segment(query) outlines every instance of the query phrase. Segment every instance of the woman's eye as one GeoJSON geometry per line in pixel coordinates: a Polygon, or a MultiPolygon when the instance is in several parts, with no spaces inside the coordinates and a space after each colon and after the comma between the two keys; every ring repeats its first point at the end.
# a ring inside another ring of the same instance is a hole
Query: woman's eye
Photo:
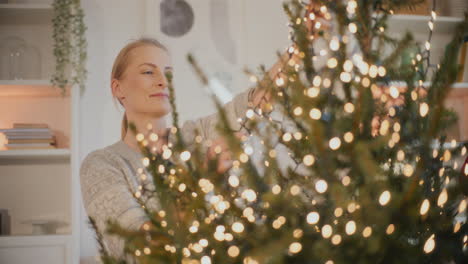
{"type": "Polygon", "coordinates": [[[144,74],[152,74],[154,72],[150,71],[145,71],[144,74]]]}

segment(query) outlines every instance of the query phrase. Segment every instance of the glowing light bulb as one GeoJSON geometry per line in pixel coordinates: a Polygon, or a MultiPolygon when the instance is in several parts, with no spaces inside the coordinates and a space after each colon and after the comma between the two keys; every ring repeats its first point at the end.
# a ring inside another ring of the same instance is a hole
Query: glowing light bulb
{"type": "Polygon", "coordinates": [[[354,221],[350,221],[346,224],[345,228],[346,234],[351,235],[355,233],[356,229],[356,223],[354,221]]]}
{"type": "Polygon", "coordinates": [[[355,108],[353,104],[348,102],[348,104],[347,102],[344,106],[344,110],[348,113],[353,113],[355,109],[355,108]]]}
{"type": "Polygon", "coordinates": [[[336,67],[338,64],[338,62],[336,58],[330,58],[327,62],[327,66],[332,69],[336,67]]]}
{"type": "Polygon", "coordinates": [[[448,194],[446,189],[443,189],[438,198],[437,203],[437,204],[439,207],[443,207],[446,202],[447,202],[448,198],[448,194]]]}
{"type": "Polygon", "coordinates": [[[424,252],[428,254],[429,253],[433,251],[436,245],[434,238],[435,236],[434,234],[430,236],[426,241],[424,245],[424,252]]]}
{"type": "Polygon", "coordinates": [[[425,117],[428,113],[429,112],[429,108],[428,104],[424,102],[425,103],[420,104],[419,111],[419,112],[421,116],[421,117],[425,117]]]}
{"type": "Polygon", "coordinates": [[[234,257],[233,258],[238,256],[240,252],[239,248],[236,246],[230,246],[228,249],[228,254],[230,257],[234,257]]]}
{"type": "Polygon", "coordinates": [[[429,210],[430,206],[430,203],[428,199],[425,199],[421,205],[420,212],[421,215],[425,215],[429,210]]]}
{"type": "Polygon", "coordinates": [[[289,252],[293,254],[295,254],[301,251],[302,249],[302,245],[298,242],[292,242],[294,243],[290,244],[289,248],[289,252]]]}
{"type": "Polygon", "coordinates": [[[330,45],[329,45],[331,50],[336,51],[338,50],[340,46],[339,41],[337,37],[333,37],[331,41],[330,40],[330,45]]]}
{"type": "Polygon", "coordinates": [[[341,142],[340,138],[336,137],[332,138],[329,142],[329,146],[332,150],[336,150],[341,146],[341,142]]]}
{"type": "Polygon", "coordinates": [[[321,117],[321,111],[319,109],[315,108],[314,108],[310,110],[309,115],[312,119],[317,120],[319,120],[321,117]]]}
{"type": "Polygon", "coordinates": [[[303,162],[306,166],[312,166],[314,164],[315,160],[314,156],[309,154],[305,156],[304,155],[303,162]]]}
{"type": "Polygon", "coordinates": [[[389,191],[385,191],[380,195],[379,199],[379,203],[383,206],[384,206],[389,203],[390,199],[391,199],[391,195],[389,191]]]}
{"type": "Polygon", "coordinates": [[[314,224],[318,223],[319,219],[320,219],[320,215],[316,212],[310,212],[307,216],[307,222],[310,224],[314,224]]]}
{"type": "Polygon", "coordinates": [[[180,154],[180,158],[184,161],[188,161],[190,159],[191,155],[189,151],[185,151],[180,154]]]}
{"type": "Polygon", "coordinates": [[[329,238],[332,234],[333,230],[331,226],[329,225],[324,225],[322,228],[322,232],[321,232],[323,237],[325,238],[329,238]]]}
{"type": "Polygon", "coordinates": [[[371,236],[372,232],[372,228],[368,226],[369,227],[364,228],[364,229],[362,233],[363,237],[367,238],[371,236]]]}
{"type": "Polygon", "coordinates": [[[317,192],[322,193],[326,192],[326,191],[328,187],[328,185],[326,181],[324,180],[318,180],[315,185],[315,188],[317,192]]]}

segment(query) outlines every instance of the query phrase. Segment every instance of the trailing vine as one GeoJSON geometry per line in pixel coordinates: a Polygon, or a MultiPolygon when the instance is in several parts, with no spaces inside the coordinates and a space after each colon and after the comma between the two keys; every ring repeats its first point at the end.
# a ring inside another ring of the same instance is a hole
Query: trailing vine
{"type": "Polygon", "coordinates": [[[50,81],[53,85],[62,89],[63,94],[65,94],[67,86],[79,85],[81,95],[84,90],[84,85],[87,76],[87,72],[85,68],[85,64],[87,57],[87,42],[85,37],[86,27],[83,20],[84,13],[81,7],[80,0],[54,0],[53,5],[53,11],[54,13],[52,21],[53,25],[53,37],[54,41],[53,52],[55,59],[55,70],[50,81]]]}

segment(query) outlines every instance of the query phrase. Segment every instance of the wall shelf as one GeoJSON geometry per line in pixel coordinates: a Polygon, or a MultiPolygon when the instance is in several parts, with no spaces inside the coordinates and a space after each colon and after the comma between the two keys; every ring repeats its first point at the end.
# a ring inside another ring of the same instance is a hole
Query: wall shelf
{"type": "Polygon", "coordinates": [[[53,234],[49,235],[16,235],[0,236],[0,247],[15,246],[22,245],[20,246],[31,245],[44,245],[63,244],[67,243],[71,239],[71,235],[60,235],[53,234]]]}
{"type": "Polygon", "coordinates": [[[70,149],[22,149],[20,150],[6,150],[0,151],[0,160],[4,161],[5,160],[29,160],[33,159],[37,160],[40,159],[55,160],[70,159],[70,149]]]}
{"type": "MultiPolygon", "coordinates": [[[[51,85],[49,80],[0,80],[0,97],[20,96],[41,97],[56,97],[63,96],[63,92],[61,88],[55,87],[51,85]]],[[[65,96],[68,96],[70,91],[67,87],[65,96]]]]}
{"type": "Polygon", "coordinates": [[[4,17],[5,19],[9,18],[13,18],[24,17],[26,16],[41,20],[51,20],[53,12],[53,8],[51,4],[43,3],[18,3],[16,4],[0,4],[0,17],[4,17]]]}

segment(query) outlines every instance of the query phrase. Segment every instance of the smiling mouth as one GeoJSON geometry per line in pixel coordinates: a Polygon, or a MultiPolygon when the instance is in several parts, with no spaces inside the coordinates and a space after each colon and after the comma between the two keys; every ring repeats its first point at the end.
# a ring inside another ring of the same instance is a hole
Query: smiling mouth
{"type": "Polygon", "coordinates": [[[163,93],[154,93],[156,94],[151,94],[150,97],[167,97],[168,99],[169,96],[167,94],[163,93]]]}

